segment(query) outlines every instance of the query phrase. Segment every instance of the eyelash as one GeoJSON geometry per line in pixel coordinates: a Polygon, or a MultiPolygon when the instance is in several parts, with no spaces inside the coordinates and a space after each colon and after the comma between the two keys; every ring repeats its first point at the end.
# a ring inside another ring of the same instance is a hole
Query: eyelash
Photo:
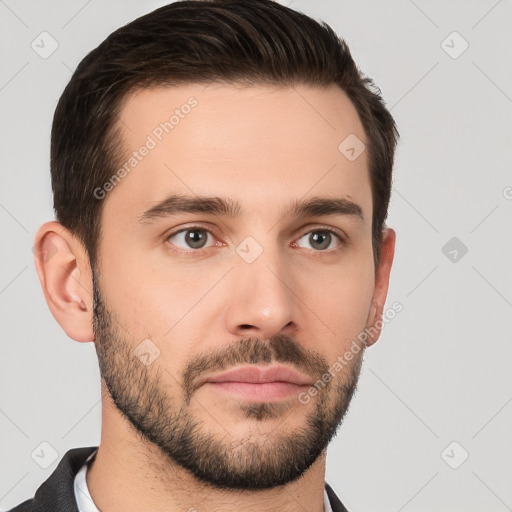
{"type": "MultiPolygon", "coordinates": [[[[337,248],[326,250],[317,250],[309,249],[314,255],[331,254],[338,252],[342,246],[346,244],[346,240],[344,236],[331,228],[323,226],[319,226],[303,233],[297,240],[301,239],[306,235],[315,232],[327,232],[335,236],[339,240],[339,244],[337,248]]],[[[209,229],[200,225],[191,225],[173,232],[165,236],[165,242],[168,242],[170,238],[182,232],[192,231],[196,230],[200,231],[204,231],[215,237],[214,233],[209,229]]],[[[171,243],[167,244],[170,251],[180,254],[187,254],[198,253],[202,251],[202,249],[194,249],[186,250],[174,247],[171,243]]],[[[208,247],[204,249],[210,249],[214,247],[208,247]]]]}

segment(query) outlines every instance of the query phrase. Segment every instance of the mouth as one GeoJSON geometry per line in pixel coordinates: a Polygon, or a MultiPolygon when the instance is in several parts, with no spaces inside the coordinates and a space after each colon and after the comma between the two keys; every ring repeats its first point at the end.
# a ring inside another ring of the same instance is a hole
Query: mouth
{"type": "Polygon", "coordinates": [[[213,390],[230,395],[235,395],[249,401],[273,401],[291,397],[310,387],[313,383],[311,378],[291,368],[283,366],[261,367],[251,366],[239,367],[204,378],[200,385],[213,390]]]}

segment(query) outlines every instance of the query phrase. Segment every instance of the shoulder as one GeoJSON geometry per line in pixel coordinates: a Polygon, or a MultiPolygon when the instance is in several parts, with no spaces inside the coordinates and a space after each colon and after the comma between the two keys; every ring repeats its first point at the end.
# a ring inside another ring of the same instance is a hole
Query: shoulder
{"type": "Polygon", "coordinates": [[[74,492],[74,478],[87,459],[98,447],[93,447],[73,448],[66,452],[53,472],[48,479],[44,481],[36,491],[34,497],[25,501],[11,509],[9,512],[78,512],[74,492]]]}
{"type": "Polygon", "coordinates": [[[325,489],[327,493],[330,503],[332,510],[332,512],[348,512],[348,511],[342,503],[330,485],[326,482],[325,483],[325,489]]]}

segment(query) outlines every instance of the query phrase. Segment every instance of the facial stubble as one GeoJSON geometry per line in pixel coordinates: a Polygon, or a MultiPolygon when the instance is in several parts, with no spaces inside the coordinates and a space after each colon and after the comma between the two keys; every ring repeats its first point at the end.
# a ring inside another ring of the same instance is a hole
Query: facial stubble
{"type": "Polygon", "coordinates": [[[293,365],[320,383],[331,367],[322,355],[304,348],[291,337],[280,334],[265,341],[255,338],[249,338],[225,346],[214,352],[196,354],[176,379],[156,361],[149,366],[144,365],[133,353],[137,344],[123,337],[114,312],[106,307],[99,289],[98,274],[93,272],[94,308],[93,319],[95,342],[101,377],[115,405],[142,438],[154,444],[173,466],[181,466],[204,484],[217,489],[250,490],[267,489],[288,484],[302,476],[318,458],[335,435],[346,413],[357,386],[364,350],[354,357],[353,361],[327,383],[323,383],[307,405],[295,400],[256,403],[246,402],[233,404],[229,413],[237,412],[241,419],[258,425],[272,420],[275,425],[266,436],[249,434],[242,438],[229,434],[228,429],[223,429],[221,411],[211,411],[212,428],[195,416],[194,410],[209,408],[196,397],[198,377],[242,364],[268,365],[275,362],[293,365]],[[286,422],[286,416],[303,407],[305,419],[300,426],[291,427],[286,422]],[[213,419],[221,417],[218,425],[213,419]]]}

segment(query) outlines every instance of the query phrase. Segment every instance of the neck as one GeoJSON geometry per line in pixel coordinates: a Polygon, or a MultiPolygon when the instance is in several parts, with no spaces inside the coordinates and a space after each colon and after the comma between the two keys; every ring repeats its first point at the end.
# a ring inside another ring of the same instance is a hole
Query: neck
{"type": "Polygon", "coordinates": [[[103,410],[101,442],[97,453],[87,472],[86,480],[92,498],[98,509],[113,512],[133,512],[142,510],[146,512],[167,511],[207,512],[211,511],[286,512],[301,509],[313,512],[324,512],[325,451],[301,477],[286,485],[264,490],[245,490],[219,489],[200,481],[189,472],[166,457],[156,445],[142,438],[109,400],[103,400],[103,410]]]}

